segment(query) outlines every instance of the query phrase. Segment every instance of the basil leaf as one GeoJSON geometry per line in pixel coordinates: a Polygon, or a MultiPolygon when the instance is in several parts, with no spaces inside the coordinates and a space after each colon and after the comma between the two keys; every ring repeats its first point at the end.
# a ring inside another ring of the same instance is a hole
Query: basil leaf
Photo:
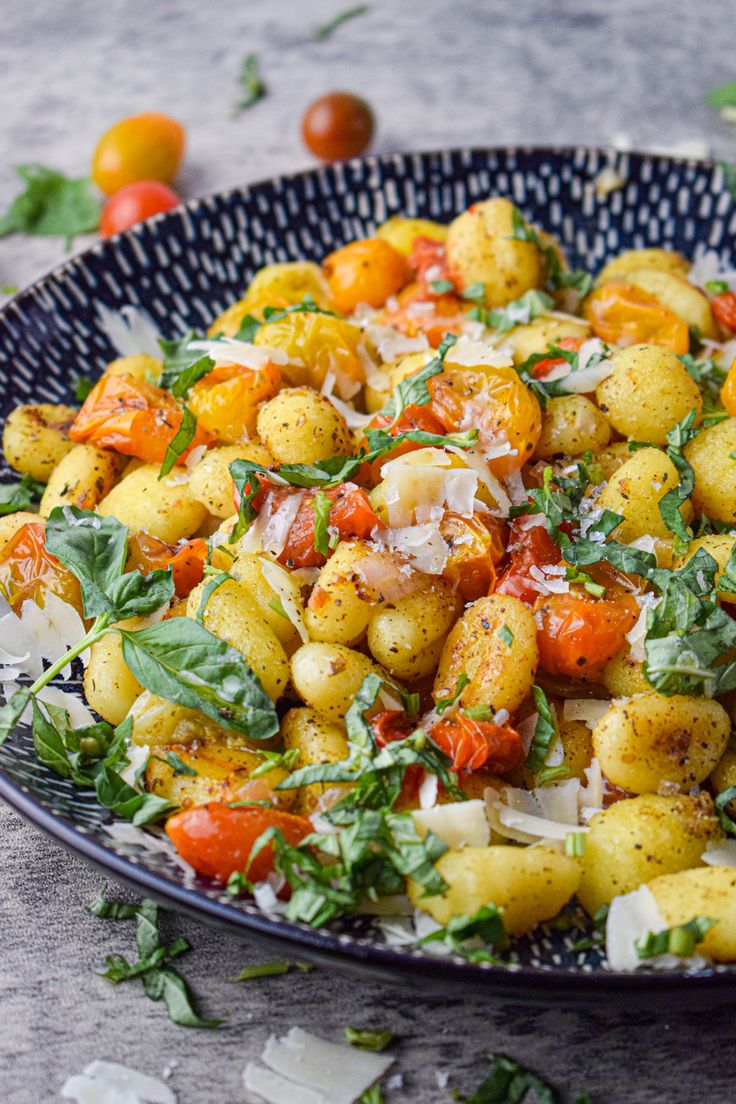
{"type": "Polygon", "coordinates": [[[526,767],[534,773],[542,769],[545,765],[547,756],[554,741],[559,735],[559,729],[555,715],[550,706],[545,691],[540,687],[534,684],[532,691],[538,715],[535,730],[526,760],[526,767]]]}
{"type": "Polygon", "coordinates": [[[666,452],[679,473],[680,479],[678,486],[667,492],[659,501],[659,512],[668,529],[683,541],[689,542],[692,538],[692,532],[685,524],[680,510],[693,491],[695,482],[693,469],[684,457],[683,448],[700,431],[693,427],[698,411],[694,409],[667,433],[668,446],[666,452]]]}
{"type": "Polygon", "coordinates": [[[456,705],[464,689],[471,681],[467,673],[463,671],[459,675],[456,682],[455,688],[450,697],[436,700],[436,713],[441,714],[456,705]]]}
{"type": "Polygon", "coordinates": [[[470,1097],[466,1098],[465,1104],[520,1104],[530,1090],[534,1092],[540,1104],[558,1104],[558,1097],[552,1087],[515,1061],[505,1056],[490,1054],[489,1058],[493,1065],[491,1074],[470,1097]]]}
{"type": "Polygon", "coordinates": [[[165,389],[170,390],[182,373],[201,358],[201,353],[191,349],[192,342],[204,339],[202,335],[193,330],[189,330],[179,338],[169,339],[159,338],[158,341],[163,357],[161,373],[158,384],[165,389]]]}
{"type": "Polygon", "coordinates": [[[121,776],[104,763],[97,768],[95,786],[97,801],[106,808],[122,817],[131,820],[134,825],[140,826],[157,821],[175,811],[176,807],[164,798],[148,793],[140,793],[123,780],[121,776]]]}
{"type": "Polygon", "coordinates": [[[198,772],[183,761],[176,752],[172,751],[166,755],[164,762],[171,767],[175,775],[180,775],[192,777],[198,777],[198,772]]]}
{"type": "Polygon", "coordinates": [[[34,749],[40,762],[51,769],[61,777],[69,777],[72,773],[62,737],[53,723],[46,718],[37,699],[33,697],[32,704],[33,715],[32,724],[32,730],[34,749]]]}
{"type": "Polygon", "coordinates": [[[436,355],[430,360],[426,366],[417,373],[402,380],[396,386],[392,397],[380,412],[383,417],[389,418],[393,422],[397,421],[404,409],[410,405],[426,405],[431,399],[430,393],[426,386],[426,381],[442,372],[446,355],[450,348],[456,343],[457,339],[454,335],[447,335],[440,345],[436,355]]]}
{"type": "Polygon", "coordinates": [[[324,40],[331,36],[340,26],[346,22],[366,13],[369,9],[369,4],[359,4],[340,13],[328,22],[315,29],[314,36],[316,40],[324,40]]]}
{"type": "Polygon", "coordinates": [[[73,390],[75,398],[80,404],[84,403],[94,388],[96,382],[88,377],[78,377],[73,384],[73,390]]]}
{"type": "Polygon", "coordinates": [[[330,543],[329,526],[332,501],[321,489],[315,495],[311,503],[314,513],[314,547],[316,551],[328,558],[330,551],[330,543]]]}
{"type": "Polygon", "coordinates": [[[386,1049],[395,1037],[393,1033],[387,1030],[373,1030],[359,1029],[347,1026],[344,1030],[346,1041],[355,1048],[374,1052],[381,1052],[386,1049]]]}
{"type": "Polygon", "coordinates": [[[67,249],[77,235],[96,230],[99,224],[101,205],[92,192],[91,183],[88,179],[69,179],[59,172],[34,164],[16,165],[15,170],[25,185],[25,190],[17,196],[0,220],[0,237],[13,233],[24,233],[29,235],[58,236],[65,237],[67,249]]]}
{"type": "Polygon", "coordinates": [[[70,506],[53,508],[46,523],[45,536],[46,549],[70,569],[80,582],[85,615],[89,618],[105,613],[114,614],[115,607],[108,595],[110,588],[122,574],[127,554],[127,528],[112,517],[104,517],[90,511],[70,506]]]}
{"type": "Polygon", "coordinates": [[[510,303],[505,307],[485,312],[485,324],[503,334],[513,329],[519,325],[526,324],[554,308],[554,300],[547,294],[536,289],[532,289],[524,294],[521,298],[510,303]]]}
{"type": "Polygon", "coordinates": [[[19,511],[36,510],[38,502],[42,496],[45,488],[44,484],[38,482],[28,475],[24,475],[19,482],[10,484],[0,484],[0,517],[19,511]]]}
{"type": "Polygon", "coordinates": [[[122,620],[135,616],[146,616],[160,609],[169,602],[174,595],[175,589],[171,568],[157,569],[146,575],[137,570],[124,574],[110,586],[108,594],[114,609],[116,619],[122,620]]]}
{"type": "Polygon", "coordinates": [[[191,388],[202,378],[210,373],[215,368],[215,362],[211,357],[204,355],[182,368],[176,378],[170,378],[170,384],[161,383],[161,386],[166,386],[177,399],[186,397],[191,388]]]}
{"type": "Polygon", "coordinates": [[[105,894],[107,887],[103,887],[96,899],[86,906],[87,912],[98,918],[109,919],[131,919],[137,916],[139,908],[138,904],[109,899],[105,894]]]}
{"type": "Polygon", "coordinates": [[[498,956],[491,952],[495,949],[508,949],[509,941],[503,921],[503,910],[499,910],[493,903],[481,907],[475,914],[453,916],[446,926],[435,931],[417,941],[416,946],[422,946],[437,942],[445,944],[452,952],[475,962],[499,963],[498,956]],[[486,946],[481,948],[474,945],[480,939],[486,946]]]}
{"type": "Polygon", "coordinates": [[[197,430],[197,419],[187,405],[181,405],[182,419],[178,430],[166,449],[163,462],[158,477],[159,481],[169,474],[179,458],[184,454],[194,438],[197,430]]]}
{"type": "Polygon", "coordinates": [[[191,618],[176,618],[135,632],[118,629],[123,641],[123,658],[139,682],[147,689],[169,701],[200,711],[221,725],[242,733],[255,740],[266,739],[276,734],[280,725],[274,706],[240,653],[191,618]]]}
{"type": "Polygon", "coordinates": [[[4,705],[0,706],[0,747],[8,737],[12,734],[31,698],[29,689],[21,688],[15,692],[12,696],[4,705]]]}
{"type": "Polygon", "coordinates": [[[250,53],[243,59],[239,81],[241,86],[242,94],[236,106],[236,114],[248,108],[266,95],[266,88],[259,74],[257,57],[254,53],[250,53]]]}
{"type": "Polygon", "coordinates": [[[477,428],[455,433],[439,434],[418,430],[412,430],[394,436],[380,429],[365,429],[364,434],[370,450],[379,454],[379,458],[381,452],[389,452],[399,444],[406,442],[416,443],[427,446],[446,447],[450,445],[464,449],[471,448],[476,442],[480,433],[477,428]]]}
{"type": "Polygon", "coordinates": [[[718,921],[704,916],[697,916],[688,922],[656,933],[650,931],[636,941],[635,946],[638,957],[645,960],[664,954],[672,954],[682,957],[689,957],[694,954],[697,946],[718,921]]]}
{"type": "Polygon", "coordinates": [[[196,612],[195,620],[204,626],[204,618],[207,606],[213,593],[222,585],[233,578],[227,571],[222,571],[210,577],[203,588],[199,605],[196,612]]]}

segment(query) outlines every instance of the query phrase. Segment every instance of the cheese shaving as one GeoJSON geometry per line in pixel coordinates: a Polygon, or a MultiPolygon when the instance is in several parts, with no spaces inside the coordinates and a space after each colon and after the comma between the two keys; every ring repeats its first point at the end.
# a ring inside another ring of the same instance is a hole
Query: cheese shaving
{"type": "Polygon", "coordinates": [[[469,801],[448,803],[418,810],[412,810],[411,815],[415,828],[423,839],[430,830],[451,848],[461,848],[465,846],[487,846],[490,840],[490,828],[486,814],[484,802],[478,798],[469,801]]]}
{"type": "MultiPolygon", "coordinates": [[[[70,649],[82,640],[85,634],[85,627],[76,609],[49,590],[45,596],[44,608],[29,600],[24,602],[19,616],[12,612],[0,618],[0,638],[3,642],[0,663],[12,665],[5,676],[17,678],[19,672],[35,679],[42,675],[45,660],[53,664],[70,649]]],[[[61,673],[62,679],[69,679],[72,669],[68,664],[61,673]]],[[[80,656],[85,667],[90,657],[87,650],[80,656]]],[[[4,680],[0,668],[0,682],[4,680]]]]}
{"type": "Polygon", "coordinates": [[[542,839],[564,841],[569,834],[587,830],[579,827],[577,805],[580,783],[578,779],[571,779],[556,785],[537,788],[531,792],[505,785],[500,793],[489,787],[484,792],[488,817],[492,828],[499,834],[520,843],[535,843],[542,839]]]}
{"type": "MultiPolygon", "coordinates": [[[[408,559],[412,567],[427,574],[438,575],[442,574],[451,550],[442,536],[437,522],[428,522],[424,524],[379,530],[375,534],[375,543],[384,547],[391,552],[400,554],[408,559]]],[[[356,570],[366,572],[361,560],[356,566],[356,570]]],[[[414,589],[411,585],[411,580],[406,580],[406,585],[410,591],[414,589]]]]}
{"type": "Polygon", "coordinates": [[[382,466],[381,475],[385,485],[385,497],[389,526],[399,528],[439,520],[446,508],[465,517],[472,517],[478,481],[478,474],[469,468],[450,468],[450,456],[442,450],[429,448],[390,461],[382,466]]]}
{"type": "Polygon", "coordinates": [[[293,583],[288,571],[281,566],[268,559],[261,558],[261,572],[268,585],[275,591],[288,618],[296,629],[302,641],[306,643],[310,638],[305,624],[303,615],[304,611],[298,598],[298,591],[293,583]]]}
{"type": "Polygon", "coordinates": [[[61,1097],[82,1104],[177,1104],[176,1094],[163,1081],[118,1063],[96,1060],[89,1064],[82,1074],[69,1078],[61,1088],[61,1097]]]}
{"type": "Polygon", "coordinates": [[[736,839],[732,838],[716,841],[709,841],[701,858],[702,862],[711,866],[736,867],[736,839]]]}
{"type": "Polygon", "coordinates": [[[607,713],[611,705],[610,701],[606,701],[585,698],[587,699],[566,699],[563,705],[563,716],[565,720],[581,720],[590,727],[594,726],[601,717],[607,713]]]}
{"type": "Polygon", "coordinates": [[[141,307],[131,304],[125,304],[116,311],[98,301],[97,310],[99,328],[105,333],[114,349],[122,356],[135,356],[144,353],[160,359],[159,332],[148,314],[141,307]]]}
{"type": "MultiPolygon", "coordinates": [[[[632,972],[645,964],[636,951],[636,942],[650,932],[655,934],[666,930],[667,926],[660,913],[654,897],[646,884],[627,894],[614,897],[610,905],[606,925],[606,951],[609,968],[615,971],[632,972]]],[[[647,960],[646,964],[651,966],[653,960],[647,960]]]]}
{"type": "Polygon", "coordinates": [[[202,340],[191,342],[189,348],[212,359],[217,367],[234,364],[256,371],[262,370],[267,364],[284,365],[291,363],[303,363],[288,357],[284,350],[259,346],[233,338],[226,337],[216,340],[202,340]]]}
{"type": "MultiPolygon", "coordinates": [[[[498,516],[507,517],[509,512],[512,502],[500,482],[489,469],[486,459],[477,448],[463,449],[453,445],[449,445],[446,450],[458,456],[476,473],[479,480],[486,488],[494,499],[496,507],[492,512],[498,516]]],[[[523,495],[526,499],[526,491],[523,495]]]]}
{"type": "Polygon", "coordinates": [[[487,366],[497,368],[511,367],[514,361],[504,352],[487,343],[480,341],[473,341],[462,335],[458,340],[448,351],[445,359],[445,363],[466,367],[487,366]]]}

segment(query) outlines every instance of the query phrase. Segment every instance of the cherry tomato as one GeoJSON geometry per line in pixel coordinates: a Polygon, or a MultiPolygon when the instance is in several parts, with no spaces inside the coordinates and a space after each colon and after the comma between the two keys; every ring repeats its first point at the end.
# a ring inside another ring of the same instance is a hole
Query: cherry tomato
{"type": "Polygon", "coordinates": [[[284,350],[290,361],[282,367],[282,374],[292,386],[306,385],[320,391],[329,372],[335,376],[335,393],[342,399],[352,399],[365,381],[365,369],[361,358],[363,335],[359,328],[346,320],[319,313],[300,311],[288,315],[280,320],[266,323],[260,327],[255,336],[254,343],[265,348],[284,350]]]}
{"type": "Polygon", "coordinates": [[[127,185],[110,197],[104,205],[100,222],[100,230],[102,237],[107,238],[123,231],[137,223],[178,206],[181,201],[174,191],[158,181],[141,181],[127,185]]]}
{"type": "Polygon", "coordinates": [[[729,370],[728,374],[720,391],[720,395],[721,401],[728,414],[732,417],[736,417],[736,357],[729,370]]]}
{"type": "Polygon", "coordinates": [[[736,332],[736,292],[732,291],[727,291],[713,297],[710,304],[713,315],[716,321],[723,327],[732,331],[736,332]]]}
{"type": "Polygon", "coordinates": [[[603,285],[588,296],[583,305],[583,313],[595,335],[608,343],[626,346],[642,343],[660,345],[671,349],[678,354],[686,354],[689,349],[689,332],[686,323],[652,296],[632,284],[621,281],[615,281],[603,285]]]}
{"type": "Polygon", "coordinates": [[[254,882],[263,881],[274,868],[273,848],[269,845],[259,852],[249,867],[250,854],[256,841],[269,827],[277,828],[282,832],[288,844],[295,846],[314,829],[309,820],[283,811],[256,806],[232,807],[226,804],[214,802],[177,813],[167,821],[166,831],[180,855],[198,872],[219,882],[226,882],[232,873],[245,871],[248,879],[254,882]]]}
{"type": "MultiPolygon", "coordinates": [[[[420,431],[441,435],[445,434],[444,426],[432,413],[427,405],[410,404],[404,409],[396,422],[392,424],[391,418],[377,413],[370,423],[370,428],[384,428],[389,435],[395,437],[413,431],[420,431]]],[[[385,455],[369,465],[364,465],[365,471],[361,470],[361,478],[374,487],[380,480],[381,467],[390,461],[408,453],[426,447],[416,442],[404,441],[385,455]]],[[[360,444],[367,451],[368,445],[364,439],[360,444]]]]}
{"type": "Polygon", "coordinates": [[[489,722],[479,722],[458,714],[450,719],[437,722],[429,731],[431,738],[452,761],[452,770],[470,772],[482,769],[498,774],[508,773],[523,761],[525,754],[523,742],[518,732],[510,726],[502,726],[489,722]]]}
{"type": "Polygon", "coordinates": [[[122,119],[105,132],[97,146],[92,161],[92,178],[103,193],[111,196],[127,185],[141,181],[159,181],[168,184],[174,179],[182,158],[185,142],[185,130],[177,121],[162,113],[146,113],[122,119]]]}
{"type": "Polygon", "coordinates": [[[432,347],[436,349],[448,333],[459,335],[467,321],[467,304],[453,294],[436,294],[422,281],[417,281],[410,284],[399,293],[396,304],[384,310],[378,320],[384,324],[393,326],[411,338],[423,333],[432,347]]]}
{"type": "Polygon", "coordinates": [[[134,534],[129,540],[129,563],[146,574],[158,569],[165,569],[171,566],[176,595],[181,598],[189,594],[202,579],[207,558],[207,542],[202,538],[195,538],[172,546],[147,533],[141,531],[134,534]]]}
{"type": "Polygon", "coordinates": [[[240,365],[225,365],[215,368],[195,384],[190,393],[189,406],[202,428],[226,443],[237,443],[255,434],[258,405],[271,398],[278,392],[281,381],[281,373],[278,367],[269,362],[256,371],[240,365]]]}
{"type": "MultiPolygon", "coordinates": [[[[391,742],[406,739],[416,728],[418,724],[402,710],[386,710],[377,714],[370,721],[376,744],[380,750],[391,742]]],[[[421,783],[424,776],[424,768],[417,764],[409,764],[406,769],[403,777],[400,801],[401,807],[410,806],[417,802],[421,783]]]]}
{"type": "Polygon", "coordinates": [[[81,593],[78,581],[73,574],[45,549],[45,526],[43,521],[25,523],[3,548],[0,554],[0,591],[14,610],[20,612],[24,602],[30,600],[43,607],[45,593],[54,593],[82,613],[81,593]]]}
{"type": "Polygon", "coordinates": [[[591,596],[571,592],[540,596],[535,604],[535,616],[539,626],[538,639],[541,667],[550,674],[584,679],[596,677],[607,662],[614,657],[624,644],[624,635],[635,625],[640,611],[633,599],[595,599],[591,596]]]}
{"type": "Polygon", "coordinates": [[[423,236],[418,236],[414,241],[408,259],[409,266],[414,270],[418,282],[422,283],[431,290],[431,283],[438,281],[447,281],[455,283],[450,273],[446,255],[446,242],[423,236]]]}
{"type": "Polygon", "coordinates": [[[371,109],[363,99],[346,92],[333,92],[320,97],[309,106],[302,119],[302,136],[307,147],[316,156],[326,162],[357,156],[363,153],[373,137],[374,119],[371,109]]]}
{"type": "MultiPolygon", "coordinates": [[[[70,438],[76,443],[87,443],[141,459],[148,463],[159,463],[163,461],[167,447],[178,430],[182,419],[182,413],[172,396],[166,391],[128,375],[103,377],[90,392],[70,429],[70,438]]],[[[194,438],[177,462],[182,464],[192,449],[211,442],[213,438],[199,425],[194,438]]]]}
{"type": "Polygon", "coordinates": [[[533,577],[532,568],[540,569],[542,565],[559,564],[561,558],[559,549],[548,534],[544,525],[529,525],[522,519],[510,522],[511,537],[508,547],[510,562],[496,587],[497,592],[513,596],[528,605],[533,605],[539,595],[539,585],[533,577]]]}
{"type": "Polygon", "coordinates": [[[328,255],[323,262],[323,268],[336,309],[345,314],[351,314],[358,305],[365,304],[377,308],[409,282],[410,273],[406,260],[400,252],[381,238],[368,238],[352,242],[328,255]]]}
{"type": "MultiPolygon", "coordinates": [[[[384,528],[383,524],[374,512],[365,491],[353,483],[348,482],[329,489],[324,492],[333,504],[330,513],[329,524],[337,529],[341,539],[367,539],[375,527],[384,528]]],[[[307,492],[300,506],[289,532],[284,549],[278,560],[286,566],[299,568],[324,565],[325,556],[314,548],[315,515],[312,504],[315,492],[307,492]]]]}
{"type": "Polygon", "coordinates": [[[497,533],[490,530],[484,522],[485,515],[474,515],[471,519],[447,511],[439,522],[439,532],[450,548],[443,575],[454,583],[464,602],[474,601],[493,590],[496,576],[495,564],[502,556],[504,551],[497,533]]]}
{"type": "MultiPolygon", "coordinates": [[[[551,356],[540,361],[531,369],[531,373],[535,378],[542,379],[546,377],[555,367],[565,364],[564,358],[551,356]]],[[[566,336],[553,343],[559,348],[571,351],[578,351],[581,347],[585,339],[581,337],[566,336]]]]}
{"type": "Polygon", "coordinates": [[[499,478],[505,478],[517,471],[529,460],[541,433],[542,418],[538,401],[513,368],[482,366],[476,368],[455,366],[446,361],[444,371],[427,381],[427,387],[432,397],[431,410],[443,423],[449,432],[472,426],[479,428],[481,444],[508,444],[511,450],[489,460],[490,470],[499,478]]]}

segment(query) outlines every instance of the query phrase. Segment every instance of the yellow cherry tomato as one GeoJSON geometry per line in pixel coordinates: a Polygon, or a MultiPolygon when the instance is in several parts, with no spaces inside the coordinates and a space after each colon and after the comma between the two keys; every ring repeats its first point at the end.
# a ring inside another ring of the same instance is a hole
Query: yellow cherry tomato
{"type": "Polygon", "coordinates": [[[124,118],[107,130],[98,143],[92,162],[92,178],[103,193],[109,196],[129,184],[144,180],[171,183],[177,173],[183,154],[186,134],[180,123],[164,114],[151,112],[124,118]]]}
{"type": "Polygon", "coordinates": [[[306,385],[321,390],[328,372],[335,376],[335,392],[341,399],[350,399],[359,391],[365,379],[365,371],[363,359],[366,355],[362,347],[362,333],[357,327],[345,320],[317,312],[298,311],[261,326],[254,338],[255,344],[266,348],[284,350],[290,359],[288,363],[281,366],[282,374],[289,383],[296,386],[306,385]]]}
{"type": "Polygon", "coordinates": [[[689,334],[687,324],[652,296],[633,285],[623,281],[613,281],[597,289],[584,302],[583,313],[595,335],[607,343],[625,346],[637,344],[653,344],[667,347],[679,354],[687,354],[689,347],[689,334]]]}
{"type": "Polygon", "coordinates": [[[729,372],[720,391],[720,397],[723,405],[728,414],[732,417],[736,417],[736,357],[731,365],[729,372]]]}

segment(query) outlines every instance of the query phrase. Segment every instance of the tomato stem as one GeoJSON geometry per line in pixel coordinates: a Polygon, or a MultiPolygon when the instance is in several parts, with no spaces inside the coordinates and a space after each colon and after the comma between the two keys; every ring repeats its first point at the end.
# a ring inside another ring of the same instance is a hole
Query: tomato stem
{"type": "Polygon", "coordinates": [[[39,677],[28,690],[31,695],[35,695],[42,689],[74,659],[81,655],[85,650],[104,636],[108,629],[112,616],[108,613],[103,613],[96,618],[91,628],[81,640],[71,648],[39,677]]]}

